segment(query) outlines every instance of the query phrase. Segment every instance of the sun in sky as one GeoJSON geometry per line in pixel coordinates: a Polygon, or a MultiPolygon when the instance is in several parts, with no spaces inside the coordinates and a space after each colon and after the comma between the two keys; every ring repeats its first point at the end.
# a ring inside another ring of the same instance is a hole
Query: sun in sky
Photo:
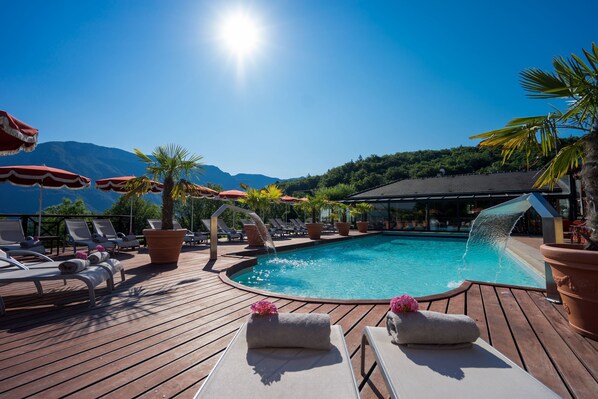
{"type": "Polygon", "coordinates": [[[248,10],[242,9],[236,9],[228,12],[221,18],[218,29],[218,37],[223,47],[236,61],[241,68],[245,62],[248,61],[256,56],[263,44],[263,28],[259,20],[256,15],[248,10]]]}

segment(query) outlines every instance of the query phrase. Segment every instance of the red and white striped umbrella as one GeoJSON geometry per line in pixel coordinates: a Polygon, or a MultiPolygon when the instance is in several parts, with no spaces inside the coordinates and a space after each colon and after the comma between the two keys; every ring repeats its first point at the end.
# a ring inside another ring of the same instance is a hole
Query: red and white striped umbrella
{"type": "Polygon", "coordinates": [[[15,118],[6,112],[0,110],[0,155],[11,155],[23,151],[29,152],[34,150],[37,144],[38,133],[38,129],[34,128],[15,118]]]}
{"type": "MultiPolygon", "coordinates": [[[[127,184],[131,179],[135,178],[135,176],[123,176],[117,177],[107,178],[96,180],[96,188],[103,191],[112,191],[117,193],[124,194],[128,193],[127,184]]],[[[149,191],[147,192],[156,194],[163,191],[163,186],[160,182],[151,181],[151,185],[149,191]]],[[[130,203],[130,223],[129,234],[133,234],[133,198],[131,198],[130,203]]]]}
{"type": "Polygon", "coordinates": [[[29,166],[0,166],[0,183],[7,182],[15,186],[30,187],[36,186],[40,187],[39,202],[38,231],[38,236],[41,235],[42,192],[43,188],[56,189],[64,188],[75,189],[81,189],[89,187],[91,181],[89,178],[60,169],[44,166],[33,165],[29,166]]]}
{"type": "Polygon", "coordinates": [[[191,196],[197,198],[210,198],[219,197],[219,195],[218,191],[211,189],[211,188],[195,184],[194,183],[192,188],[193,194],[192,192],[191,196]]]}

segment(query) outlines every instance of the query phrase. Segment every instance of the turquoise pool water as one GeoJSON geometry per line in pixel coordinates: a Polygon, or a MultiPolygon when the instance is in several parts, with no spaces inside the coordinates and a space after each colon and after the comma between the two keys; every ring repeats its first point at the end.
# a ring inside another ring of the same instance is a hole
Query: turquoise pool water
{"type": "Polygon", "coordinates": [[[325,244],[303,249],[279,253],[276,257],[272,255],[260,257],[256,266],[241,271],[232,276],[232,280],[247,286],[272,292],[315,298],[354,299],[384,299],[403,294],[422,296],[442,293],[459,286],[465,279],[533,287],[544,287],[543,278],[508,254],[501,255],[490,247],[475,248],[464,258],[467,241],[459,239],[404,237],[388,235],[377,235],[333,244],[325,244]]]}

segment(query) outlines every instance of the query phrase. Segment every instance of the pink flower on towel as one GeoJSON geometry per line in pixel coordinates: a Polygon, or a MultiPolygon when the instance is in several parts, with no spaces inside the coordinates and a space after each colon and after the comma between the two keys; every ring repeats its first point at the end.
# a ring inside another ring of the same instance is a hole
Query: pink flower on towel
{"type": "Polygon", "coordinates": [[[87,260],[88,256],[87,252],[79,251],[77,253],[76,251],[75,257],[78,259],[87,260]]]}
{"type": "Polygon", "coordinates": [[[391,299],[390,303],[391,311],[395,313],[401,313],[414,312],[418,311],[419,307],[418,302],[412,297],[408,295],[402,295],[391,299]]]}
{"type": "Polygon", "coordinates": [[[251,312],[262,316],[277,314],[278,313],[276,305],[266,300],[262,300],[251,305],[251,312]]]}
{"type": "Polygon", "coordinates": [[[104,247],[101,245],[97,245],[96,248],[97,251],[100,252],[104,252],[106,251],[105,247],[104,247]]]}

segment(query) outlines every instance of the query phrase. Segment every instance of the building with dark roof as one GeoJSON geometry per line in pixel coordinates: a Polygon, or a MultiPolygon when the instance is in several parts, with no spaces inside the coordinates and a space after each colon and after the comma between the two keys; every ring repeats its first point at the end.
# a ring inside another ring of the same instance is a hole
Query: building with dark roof
{"type": "MultiPolygon", "coordinates": [[[[369,202],[376,208],[369,214],[370,227],[378,229],[407,230],[425,230],[468,231],[473,220],[481,210],[530,192],[538,192],[545,196],[565,218],[575,219],[575,190],[569,177],[563,178],[553,187],[533,188],[534,183],[539,175],[540,171],[526,171],[489,174],[480,174],[460,175],[400,180],[351,195],[344,200],[345,203],[369,202]]],[[[534,216],[532,212],[526,219],[524,229],[534,232],[534,216]]]]}

